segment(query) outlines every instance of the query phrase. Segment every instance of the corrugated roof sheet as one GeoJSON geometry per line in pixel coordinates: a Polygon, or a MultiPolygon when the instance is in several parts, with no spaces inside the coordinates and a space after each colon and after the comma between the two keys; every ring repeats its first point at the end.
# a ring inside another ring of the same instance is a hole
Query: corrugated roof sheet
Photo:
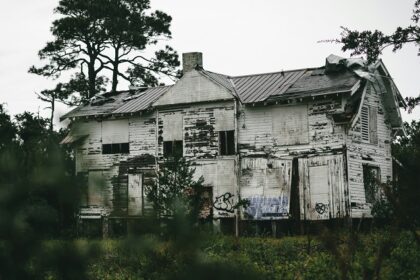
{"type": "Polygon", "coordinates": [[[232,80],[237,93],[239,97],[243,103],[251,103],[264,101],[272,95],[278,95],[282,94],[300,78],[308,70],[304,69],[305,70],[299,70],[270,73],[242,76],[235,77],[231,77],[232,80]]]}
{"type": "Polygon", "coordinates": [[[172,86],[161,86],[159,87],[151,88],[144,90],[134,90],[118,92],[114,94],[107,93],[105,94],[99,95],[97,99],[102,100],[103,104],[94,105],[91,103],[77,107],[61,117],[61,120],[72,117],[77,117],[115,114],[132,113],[144,110],[151,106],[154,101],[155,101],[167,91],[172,86]]]}
{"type": "Polygon", "coordinates": [[[171,88],[171,86],[159,86],[161,87],[150,88],[145,91],[138,94],[136,98],[132,98],[134,99],[128,101],[117,109],[112,112],[115,113],[127,113],[138,112],[146,109],[149,107],[159,98],[171,88]]]}

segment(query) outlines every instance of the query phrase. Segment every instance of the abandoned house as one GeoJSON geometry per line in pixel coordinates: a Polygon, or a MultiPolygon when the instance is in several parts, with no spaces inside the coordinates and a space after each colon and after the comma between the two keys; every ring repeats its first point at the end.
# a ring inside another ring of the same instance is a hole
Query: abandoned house
{"type": "Polygon", "coordinates": [[[235,215],[233,207],[239,198],[249,200],[249,206],[241,211],[241,220],[282,220],[286,219],[321,220],[349,217],[354,218],[369,217],[372,204],[378,193],[370,190],[365,177],[370,172],[382,183],[392,179],[391,139],[395,135],[404,133],[399,108],[406,105],[382,61],[368,66],[361,59],[346,59],[330,55],[322,67],[240,76],[230,76],[204,70],[202,53],[184,53],[183,58],[183,76],[174,85],[104,94],[93,98],[89,104],[74,109],[61,118],[71,120],[71,132],[61,143],[74,146],[77,173],[86,178],[86,190],[80,214],[81,219],[124,219],[141,217],[150,207],[145,199],[144,186],[150,184],[160,159],[178,154],[190,159],[196,169],[195,175],[204,177],[206,186],[211,190],[212,206],[209,212],[215,221],[230,219],[235,215]]]}

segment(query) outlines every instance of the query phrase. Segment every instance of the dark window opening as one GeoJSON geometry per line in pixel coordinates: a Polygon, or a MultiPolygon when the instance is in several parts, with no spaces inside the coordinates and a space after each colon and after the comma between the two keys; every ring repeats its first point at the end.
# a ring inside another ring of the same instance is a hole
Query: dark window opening
{"type": "Polygon", "coordinates": [[[183,156],[183,141],[164,141],[163,144],[163,151],[164,157],[174,157],[178,158],[183,156]]]}
{"type": "Polygon", "coordinates": [[[233,155],[235,154],[235,150],[234,131],[232,130],[230,131],[220,131],[219,134],[219,154],[222,155],[233,155]]]}
{"type": "Polygon", "coordinates": [[[379,168],[374,166],[368,165],[363,165],[363,175],[365,194],[366,203],[374,203],[378,193],[379,187],[380,174],[379,168]]]}
{"type": "Polygon", "coordinates": [[[129,143],[114,143],[112,144],[103,144],[102,147],[102,154],[125,154],[129,153],[129,143]]]}

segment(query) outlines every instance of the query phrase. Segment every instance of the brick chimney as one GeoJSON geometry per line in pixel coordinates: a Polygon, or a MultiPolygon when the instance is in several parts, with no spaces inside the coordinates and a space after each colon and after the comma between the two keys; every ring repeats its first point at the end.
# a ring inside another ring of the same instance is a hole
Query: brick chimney
{"type": "Polygon", "coordinates": [[[203,62],[202,53],[200,52],[191,52],[189,53],[183,53],[183,72],[184,74],[187,72],[192,70],[196,68],[197,66],[202,68],[203,66],[203,62]]]}

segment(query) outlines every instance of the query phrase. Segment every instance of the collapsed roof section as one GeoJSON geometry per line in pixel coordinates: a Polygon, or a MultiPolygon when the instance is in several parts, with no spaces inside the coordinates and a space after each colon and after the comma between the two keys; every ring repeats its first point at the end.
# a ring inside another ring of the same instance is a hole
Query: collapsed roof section
{"type": "Polygon", "coordinates": [[[90,100],[89,104],[79,106],[61,117],[60,121],[68,118],[73,118],[93,116],[103,116],[121,114],[128,114],[140,112],[149,109],[157,99],[159,99],[163,94],[169,90],[171,86],[159,86],[161,87],[147,88],[142,88],[134,90],[124,91],[113,93],[107,93],[96,96],[90,100]]]}

